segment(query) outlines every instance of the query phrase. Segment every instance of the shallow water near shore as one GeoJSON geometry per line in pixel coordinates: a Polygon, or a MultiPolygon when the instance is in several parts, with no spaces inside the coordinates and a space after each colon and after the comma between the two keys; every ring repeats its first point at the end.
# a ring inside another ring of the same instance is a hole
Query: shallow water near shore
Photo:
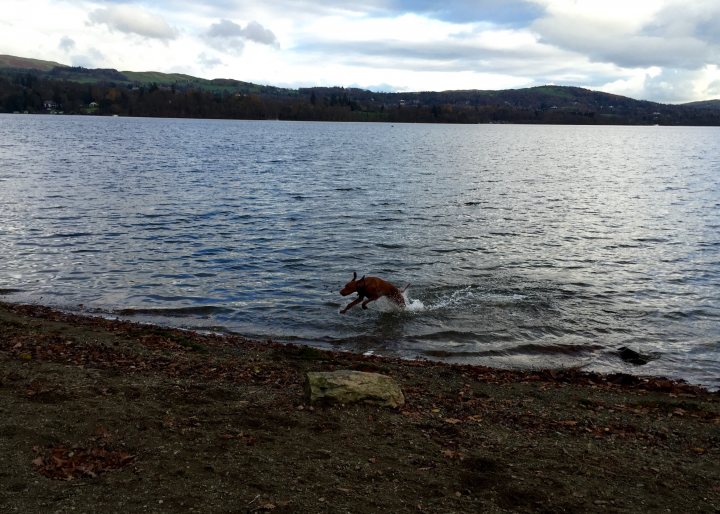
{"type": "Polygon", "coordinates": [[[97,314],[355,351],[507,367],[567,367],[670,376],[717,389],[720,385],[720,134],[719,128],[524,126],[502,125],[465,126],[264,122],[0,115],[0,288],[8,301],[26,301],[97,314]],[[340,315],[339,310],[353,299],[337,293],[354,272],[382,277],[407,290],[409,308],[401,311],[381,301],[340,315]],[[616,351],[625,346],[649,358],[641,367],[622,360],[616,351]]]}

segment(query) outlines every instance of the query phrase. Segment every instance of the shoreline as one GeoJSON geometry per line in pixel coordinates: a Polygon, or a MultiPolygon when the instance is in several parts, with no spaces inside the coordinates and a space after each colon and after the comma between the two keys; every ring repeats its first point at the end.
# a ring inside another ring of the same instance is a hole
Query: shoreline
{"type": "MultiPolygon", "coordinates": [[[[367,354],[308,345],[298,342],[276,340],[271,337],[262,339],[230,331],[218,331],[209,329],[182,327],[154,322],[137,321],[110,315],[95,315],[85,312],[76,313],[70,310],[33,303],[9,302],[0,299],[0,311],[11,311],[23,316],[84,325],[102,325],[106,322],[128,328],[180,332],[191,338],[210,338],[216,344],[222,344],[223,339],[236,346],[239,340],[242,344],[278,347],[308,348],[314,351],[363,360],[378,360],[410,365],[419,364],[475,369],[498,374],[508,374],[513,380],[524,381],[529,375],[534,381],[538,375],[548,379],[570,382],[597,383],[605,382],[652,390],[663,390],[668,391],[675,388],[720,395],[720,390],[714,390],[704,385],[691,383],[684,379],[657,375],[645,375],[620,372],[609,373],[583,370],[575,367],[553,368],[506,368],[479,364],[452,362],[446,361],[441,358],[408,358],[390,355],[367,354]]],[[[632,352],[630,359],[644,356],[632,352]]]]}
{"type": "Polygon", "coordinates": [[[4,512],[89,510],[166,512],[198,510],[208,512],[527,512],[541,510],[557,512],[717,511],[720,507],[720,437],[720,394],[684,382],[662,378],[561,370],[510,370],[321,350],[311,347],[71,314],[45,307],[0,302],[0,449],[6,458],[0,466],[0,506],[4,512]],[[303,397],[302,386],[306,372],[343,369],[378,372],[393,377],[402,387],[407,403],[397,410],[365,405],[311,405],[303,397]]]}
{"type": "MultiPolygon", "coordinates": [[[[446,360],[441,356],[427,355],[402,356],[389,354],[361,353],[350,350],[337,350],[325,343],[315,345],[308,339],[297,339],[277,337],[271,334],[258,336],[249,335],[233,331],[217,325],[207,327],[199,326],[180,326],[164,322],[160,319],[135,320],[127,317],[119,317],[128,313],[152,314],[152,311],[125,309],[118,311],[83,311],[84,305],[79,303],[80,310],[49,305],[3,299],[4,295],[18,291],[14,289],[0,289],[0,308],[15,306],[22,309],[30,316],[42,317],[46,314],[54,316],[67,316],[67,321],[74,322],[80,320],[101,320],[122,323],[139,327],[154,327],[162,329],[181,331],[191,336],[195,334],[221,338],[236,338],[248,343],[299,346],[307,346],[322,352],[357,355],[361,358],[375,358],[403,362],[424,362],[444,365],[485,369],[497,372],[507,372],[511,374],[550,374],[560,376],[574,376],[608,377],[617,382],[623,382],[629,385],[639,385],[644,382],[653,383],[673,383],[714,393],[720,394],[720,385],[714,386],[698,382],[694,382],[680,376],[665,375],[661,373],[653,374],[631,373],[623,371],[589,371],[573,365],[545,368],[540,366],[536,367],[509,366],[505,367],[488,364],[446,360]]],[[[615,353],[621,360],[635,365],[638,371],[654,357],[639,353],[624,346],[616,349],[615,353]]]]}

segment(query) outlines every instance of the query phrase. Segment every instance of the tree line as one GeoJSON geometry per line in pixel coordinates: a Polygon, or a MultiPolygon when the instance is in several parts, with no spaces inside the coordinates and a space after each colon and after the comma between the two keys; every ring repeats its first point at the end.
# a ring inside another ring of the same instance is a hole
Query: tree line
{"type": "Polygon", "coordinates": [[[305,88],[293,90],[248,84],[247,88],[232,86],[245,83],[211,81],[217,85],[215,89],[184,84],[133,83],[108,80],[78,81],[55,77],[50,73],[4,71],[0,72],[0,112],[35,113],[61,112],[67,114],[114,115],[120,116],[331,121],[369,121],[437,123],[518,123],[720,125],[720,110],[658,104],[578,88],[551,86],[503,91],[466,91],[399,93],[381,93],[349,88],[305,88]]]}

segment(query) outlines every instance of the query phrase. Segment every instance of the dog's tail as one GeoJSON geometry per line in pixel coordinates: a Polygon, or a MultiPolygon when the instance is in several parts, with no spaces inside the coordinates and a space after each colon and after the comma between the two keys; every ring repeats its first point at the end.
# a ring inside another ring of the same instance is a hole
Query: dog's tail
{"type": "Polygon", "coordinates": [[[409,288],[411,284],[409,282],[401,291],[401,293],[403,293],[409,288]]]}

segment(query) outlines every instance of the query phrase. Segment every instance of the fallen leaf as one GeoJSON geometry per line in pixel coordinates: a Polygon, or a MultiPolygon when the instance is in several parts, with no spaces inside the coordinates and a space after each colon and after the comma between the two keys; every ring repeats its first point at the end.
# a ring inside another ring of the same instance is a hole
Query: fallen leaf
{"type": "MultiPolygon", "coordinates": [[[[37,457],[31,462],[39,473],[49,478],[69,480],[85,477],[97,477],[100,473],[112,470],[120,469],[134,460],[136,456],[120,451],[114,451],[101,446],[88,449],[80,448],[68,449],[64,447],[56,447],[45,450],[44,454],[37,457]]],[[[43,452],[38,447],[37,452],[43,452]]]]}
{"type": "Polygon", "coordinates": [[[452,459],[459,459],[461,460],[466,456],[461,452],[450,449],[446,449],[442,451],[442,455],[447,458],[452,459]]]}
{"type": "Polygon", "coordinates": [[[574,420],[563,420],[556,423],[562,426],[576,426],[578,423],[578,421],[574,420]]]}

